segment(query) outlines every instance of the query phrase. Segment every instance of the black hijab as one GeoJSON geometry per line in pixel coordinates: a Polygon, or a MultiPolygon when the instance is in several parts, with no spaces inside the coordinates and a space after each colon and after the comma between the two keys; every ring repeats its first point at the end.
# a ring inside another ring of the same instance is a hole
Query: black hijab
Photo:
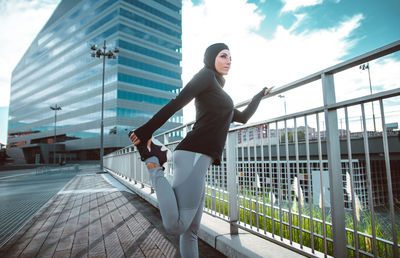
{"type": "Polygon", "coordinates": [[[217,80],[221,85],[223,87],[225,83],[225,80],[221,74],[216,71],[215,64],[215,60],[219,52],[225,49],[229,50],[228,46],[226,44],[222,43],[217,43],[210,45],[206,50],[204,56],[204,62],[205,66],[213,71],[215,75],[217,80]]]}

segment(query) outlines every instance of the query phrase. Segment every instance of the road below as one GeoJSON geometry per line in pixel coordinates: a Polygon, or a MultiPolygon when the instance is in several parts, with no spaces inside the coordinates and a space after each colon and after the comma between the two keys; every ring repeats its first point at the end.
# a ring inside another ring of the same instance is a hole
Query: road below
{"type": "Polygon", "coordinates": [[[72,170],[67,171],[63,169],[64,170],[52,171],[48,173],[36,174],[36,169],[12,171],[1,171],[0,176],[0,247],[16,232],[47,202],[69,182],[77,173],[72,170]]]}

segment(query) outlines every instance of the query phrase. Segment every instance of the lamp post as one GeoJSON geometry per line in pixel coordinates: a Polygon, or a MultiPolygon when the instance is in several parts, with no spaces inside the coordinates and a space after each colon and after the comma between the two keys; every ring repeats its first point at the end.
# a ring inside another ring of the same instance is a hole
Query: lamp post
{"type": "Polygon", "coordinates": [[[57,115],[57,111],[62,109],[61,108],[61,107],[56,104],[57,105],[51,106],[50,105],[50,109],[55,111],[54,124],[54,134],[53,151],[53,160],[54,166],[56,163],[56,129],[57,115]]]}
{"type": "Polygon", "coordinates": [[[279,98],[283,98],[284,100],[284,106],[285,116],[287,114],[286,109],[286,100],[285,95],[278,95],[279,98]]]}
{"type": "MultiPolygon", "coordinates": [[[[367,64],[360,65],[359,68],[359,69],[364,70],[368,69],[368,74],[370,90],[370,94],[372,95],[372,87],[370,73],[369,63],[365,63],[367,64]]],[[[374,104],[372,101],[372,106],[373,120],[374,128],[374,132],[376,132],[375,113],[374,115],[374,104]]]]}
{"type": "Polygon", "coordinates": [[[90,49],[92,50],[91,55],[91,57],[98,58],[103,58],[103,63],[102,84],[102,93],[101,114],[101,126],[100,145],[100,171],[103,172],[103,167],[104,145],[104,89],[105,67],[105,62],[106,58],[111,59],[116,59],[116,55],[119,53],[119,49],[117,48],[116,47],[113,51],[109,50],[107,52],[106,40],[104,40],[104,44],[102,48],[102,49],[97,47],[97,45],[92,45],[90,49]]]}

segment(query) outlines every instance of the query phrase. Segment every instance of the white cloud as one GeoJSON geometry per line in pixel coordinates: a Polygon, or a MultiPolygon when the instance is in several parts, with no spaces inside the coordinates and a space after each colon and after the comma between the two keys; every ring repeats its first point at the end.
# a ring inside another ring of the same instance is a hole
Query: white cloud
{"type": "Polygon", "coordinates": [[[0,35],[0,47],[1,51],[0,58],[0,93],[0,106],[8,106],[9,104],[11,77],[12,70],[13,70],[35,37],[53,12],[59,0],[49,0],[45,1],[41,0],[34,0],[30,1],[26,0],[15,0],[11,1],[0,1],[0,23],[2,28],[2,32],[0,35]]]}
{"type": "Polygon", "coordinates": [[[293,12],[302,7],[312,6],[320,4],[324,1],[322,0],[281,0],[284,4],[284,6],[281,11],[282,13],[285,12],[293,12]]]}
{"type": "Polygon", "coordinates": [[[185,82],[189,79],[187,74],[194,74],[199,68],[203,66],[203,57],[204,51],[208,45],[217,42],[223,42],[232,43],[227,41],[231,39],[235,39],[247,36],[249,32],[259,29],[260,24],[264,17],[256,11],[257,7],[255,4],[249,4],[244,0],[227,1],[225,0],[205,0],[199,5],[194,6],[190,0],[185,0],[183,3],[182,17],[183,29],[183,61],[182,65],[184,70],[183,79],[185,82]]]}
{"type": "MultiPolygon", "coordinates": [[[[183,84],[187,83],[191,78],[203,65],[202,61],[205,48],[210,44],[216,42],[224,42],[230,47],[233,61],[230,73],[227,77],[226,90],[236,103],[250,98],[265,86],[281,86],[328,67],[339,63],[341,59],[355,44],[356,40],[348,40],[351,33],[360,26],[364,16],[358,14],[339,22],[336,26],[324,29],[305,31],[296,35],[293,31],[307,14],[296,15],[297,21],[290,28],[278,27],[274,35],[269,39],[263,38],[258,29],[262,21],[269,18],[258,12],[256,5],[250,4],[243,0],[205,0],[200,4],[195,6],[188,0],[184,0],[183,5],[183,60],[182,64],[183,70],[183,84]]],[[[304,103],[308,93],[303,93],[303,89],[286,95],[288,113],[296,111],[301,106],[305,109],[310,102],[304,103]]],[[[194,107],[190,106],[184,110],[186,123],[194,119],[194,107]]],[[[282,100],[275,98],[268,101],[277,105],[281,105],[282,100]]],[[[318,84],[310,87],[311,88],[319,87],[318,91],[322,92],[318,84]]],[[[261,118],[255,115],[255,119],[261,118]]]]}
{"type": "Polygon", "coordinates": [[[353,47],[356,41],[348,39],[352,32],[359,27],[363,16],[361,15],[356,15],[345,21],[338,23],[336,27],[309,31],[305,31],[299,34],[292,33],[292,28],[286,29],[281,26],[279,26],[273,39],[268,42],[272,50],[270,55],[276,62],[273,67],[277,71],[289,71],[284,79],[294,80],[340,62],[341,58],[348,53],[349,49],[353,47]]]}
{"type": "MultiPolygon", "coordinates": [[[[190,0],[183,0],[182,18],[183,58],[182,64],[183,72],[182,77],[184,85],[188,82],[197,71],[203,67],[203,55],[207,46],[216,42],[224,42],[230,47],[233,57],[233,65],[234,67],[244,61],[249,60],[253,60],[257,57],[245,58],[249,54],[244,49],[252,49],[256,47],[252,44],[252,38],[262,38],[253,32],[258,30],[261,22],[265,18],[262,14],[258,12],[256,4],[250,4],[243,0],[228,1],[226,0],[205,0],[200,4],[195,6],[190,0]]],[[[193,105],[189,105],[184,111],[185,123],[194,119],[193,113],[194,109],[193,105]]],[[[240,77],[244,75],[248,77],[245,71],[240,77]]]]}

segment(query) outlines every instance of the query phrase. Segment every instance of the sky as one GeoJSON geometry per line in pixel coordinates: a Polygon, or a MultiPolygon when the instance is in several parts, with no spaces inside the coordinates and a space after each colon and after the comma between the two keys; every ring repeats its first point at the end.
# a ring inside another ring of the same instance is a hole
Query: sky
{"type": "MultiPolygon", "coordinates": [[[[225,89],[236,103],[249,99],[265,86],[279,87],[333,65],[393,42],[400,39],[400,1],[394,0],[250,0],[183,0],[182,17],[182,70],[183,86],[203,65],[202,61],[205,48],[214,42],[224,42],[229,46],[232,56],[232,67],[227,79],[225,89]]],[[[6,129],[12,71],[60,1],[56,0],[0,0],[0,22],[2,29],[0,36],[0,46],[2,50],[0,56],[0,119],[1,123],[0,143],[6,142],[6,129]]],[[[371,80],[374,86],[374,92],[396,88],[400,79],[400,55],[396,53],[370,63],[371,80]]],[[[336,96],[338,100],[369,94],[368,74],[364,71],[354,68],[335,77],[336,96]]],[[[288,113],[307,109],[315,105],[322,105],[320,81],[284,94],[288,113]]],[[[267,113],[274,116],[284,113],[282,98],[273,97],[267,100],[263,109],[275,111],[267,113]]],[[[194,104],[189,104],[184,110],[184,122],[193,121],[194,104]]],[[[252,121],[266,118],[265,112],[257,112],[252,121]]],[[[392,105],[393,110],[399,106],[392,105]]]]}

